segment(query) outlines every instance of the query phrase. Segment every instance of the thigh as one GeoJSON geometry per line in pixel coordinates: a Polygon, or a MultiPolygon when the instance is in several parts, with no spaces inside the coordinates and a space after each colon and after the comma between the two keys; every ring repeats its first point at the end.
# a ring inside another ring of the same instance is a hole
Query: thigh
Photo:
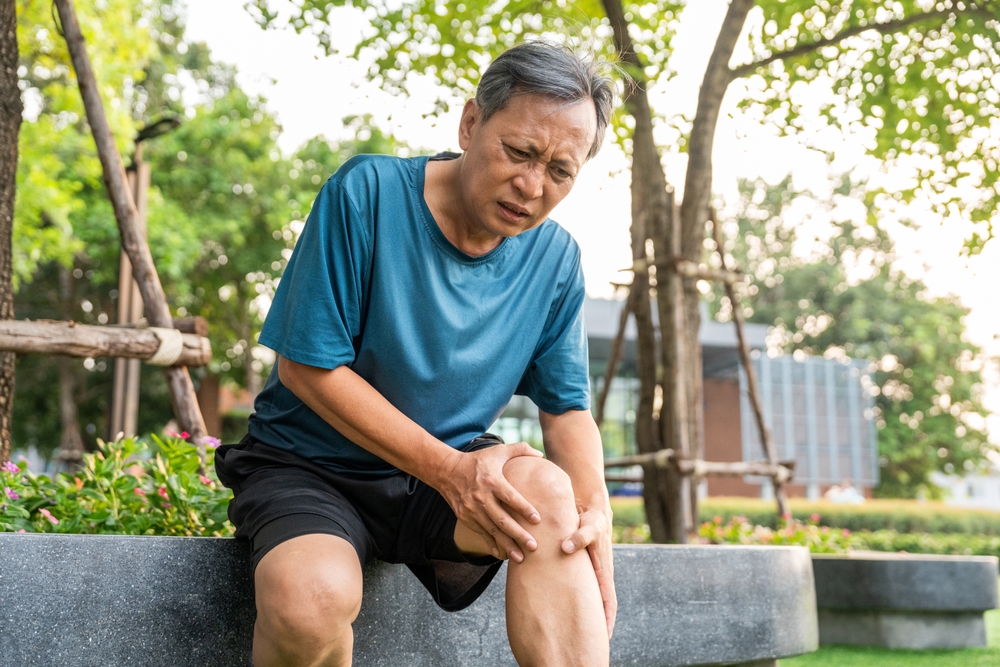
{"type": "Polygon", "coordinates": [[[237,528],[235,537],[250,541],[252,549],[252,566],[255,570],[260,561],[270,550],[287,541],[308,534],[325,534],[342,538],[351,544],[362,564],[375,554],[373,538],[355,505],[337,486],[333,475],[289,453],[253,441],[227,452],[224,463],[226,482],[235,492],[228,509],[229,518],[237,528]]]}

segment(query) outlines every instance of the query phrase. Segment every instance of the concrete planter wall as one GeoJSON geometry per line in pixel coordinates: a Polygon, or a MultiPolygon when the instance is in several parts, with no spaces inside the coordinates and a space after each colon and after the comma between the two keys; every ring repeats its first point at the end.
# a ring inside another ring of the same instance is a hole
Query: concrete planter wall
{"type": "MultiPolygon", "coordinates": [[[[245,547],[231,539],[0,534],[0,662],[21,667],[59,665],[63,667],[100,664],[184,667],[189,665],[231,667],[249,665],[254,608],[245,547]]],[[[620,614],[612,646],[612,665],[642,667],[676,667],[692,665],[774,665],[776,659],[814,651],[818,640],[812,565],[807,550],[793,547],[724,547],[618,546],[615,552],[620,614]]],[[[364,605],[355,627],[356,664],[365,667],[509,667],[515,665],[507,644],[503,609],[504,571],[483,597],[468,609],[451,615],[440,611],[404,567],[377,565],[366,569],[364,605]]]]}
{"type": "Polygon", "coordinates": [[[997,557],[919,555],[867,552],[857,552],[846,555],[813,555],[821,644],[848,644],[918,649],[986,646],[984,611],[998,607],[998,561],[997,557]]]}

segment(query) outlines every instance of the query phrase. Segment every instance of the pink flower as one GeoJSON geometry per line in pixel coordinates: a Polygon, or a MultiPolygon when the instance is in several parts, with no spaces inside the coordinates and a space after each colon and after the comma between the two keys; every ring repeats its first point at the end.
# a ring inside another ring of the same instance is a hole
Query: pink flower
{"type": "Polygon", "coordinates": [[[20,533],[26,533],[26,531],[25,529],[21,529],[16,532],[20,533]]]}
{"type": "Polygon", "coordinates": [[[160,497],[166,500],[169,500],[169,495],[167,490],[166,487],[161,485],[158,490],[157,492],[160,497]]]}
{"type": "Polygon", "coordinates": [[[821,519],[821,517],[818,513],[814,513],[810,515],[810,520],[814,523],[819,523],[821,519]]]}
{"type": "Polygon", "coordinates": [[[211,448],[215,448],[219,447],[222,443],[218,438],[211,436],[205,436],[201,439],[201,443],[207,447],[211,448]]]}
{"type": "Polygon", "coordinates": [[[162,503],[162,507],[165,508],[171,508],[174,506],[170,503],[162,503]]]}
{"type": "Polygon", "coordinates": [[[185,431],[181,432],[182,433],[177,433],[167,428],[166,432],[169,436],[177,438],[186,439],[190,437],[189,433],[185,431]]]}
{"type": "Polygon", "coordinates": [[[43,508],[39,510],[39,513],[53,525],[57,525],[60,521],[52,515],[48,510],[43,508]]]}
{"type": "Polygon", "coordinates": [[[15,464],[10,461],[7,461],[0,464],[0,470],[7,472],[16,474],[21,471],[19,467],[15,464]]]}
{"type": "Polygon", "coordinates": [[[207,486],[214,487],[214,481],[202,474],[199,474],[199,478],[202,483],[207,486]]]}
{"type": "Polygon", "coordinates": [[[5,487],[4,491],[9,499],[14,500],[19,499],[19,495],[13,490],[9,488],[5,487]]]}
{"type": "Polygon", "coordinates": [[[146,492],[142,489],[138,487],[134,489],[134,493],[137,495],[142,496],[146,496],[146,492]]]}

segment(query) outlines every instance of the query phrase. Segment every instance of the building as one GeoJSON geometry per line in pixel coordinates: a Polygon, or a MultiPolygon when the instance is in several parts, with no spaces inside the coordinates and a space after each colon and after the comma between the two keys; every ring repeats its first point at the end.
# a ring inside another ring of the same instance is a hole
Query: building
{"type": "MultiPolygon", "coordinates": [[[[849,482],[867,496],[878,481],[877,443],[873,415],[874,399],[867,389],[870,384],[866,362],[848,359],[830,359],[797,355],[770,357],[764,353],[767,326],[749,323],[745,330],[760,384],[765,415],[782,461],[795,461],[795,479],[786,487],[790,496],[820,497],[831,485],[849,482]]],[[[702,345],[706,459],[717,462],[766,459],[746,389],[746,377],[739,360],[735,327],[703,316],[699,335],[702,345]]],[[[602,430],[607,455],[614,456],[636,452],[633,427],[638,386],[635,324],[630,320],[626,331],[622,360],[609,393],[602,430]]],[[[589,347],[591,382],[595,396],[600,392],[613,338],[617,332],[623,301],[587,299],[584,305],[589,347]]],[[[507,440],[523,440],[540,444],[537,410],[526,398],[516,396],[493,428],[507,440]]],[[[748,477],[740,478],[711,478],[702,485],[703,495],[767,497],[774,495],[769,478],[748,477]]]]}
{"type": "Polygon", "coordinates": [[[945,491],[945,504],[972,509],[984,509],[1000,511],[1000,470],[994,467],[984,473],[970,474],[963,476],[934,472],[929,475],[932,483],[945,491]]]}

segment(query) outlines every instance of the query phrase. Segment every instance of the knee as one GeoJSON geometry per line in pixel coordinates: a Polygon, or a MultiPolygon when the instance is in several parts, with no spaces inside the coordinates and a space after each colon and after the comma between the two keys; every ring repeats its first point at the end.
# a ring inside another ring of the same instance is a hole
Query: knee
{"type": "Polygon", "coordinates": [[[507,479],[539,512],[544,523],[553,522],[575,530],[579,521],[572,484],[568,474],[555,464],[545,459],[528,457],[518,457],[508,461],[504,468],[504,474],[507,479]]]}
{"type": "Polygon", "coordinates": [[[255,574],[256,599],[258,628],[272,640],[284,645],[295,653],[321,654],[326,652],[348,632],[360,609],[362,594],[361,575],[331,567],[311,566],[300,563],[288,563],[269,568],[263,559],[255,574]]]}

